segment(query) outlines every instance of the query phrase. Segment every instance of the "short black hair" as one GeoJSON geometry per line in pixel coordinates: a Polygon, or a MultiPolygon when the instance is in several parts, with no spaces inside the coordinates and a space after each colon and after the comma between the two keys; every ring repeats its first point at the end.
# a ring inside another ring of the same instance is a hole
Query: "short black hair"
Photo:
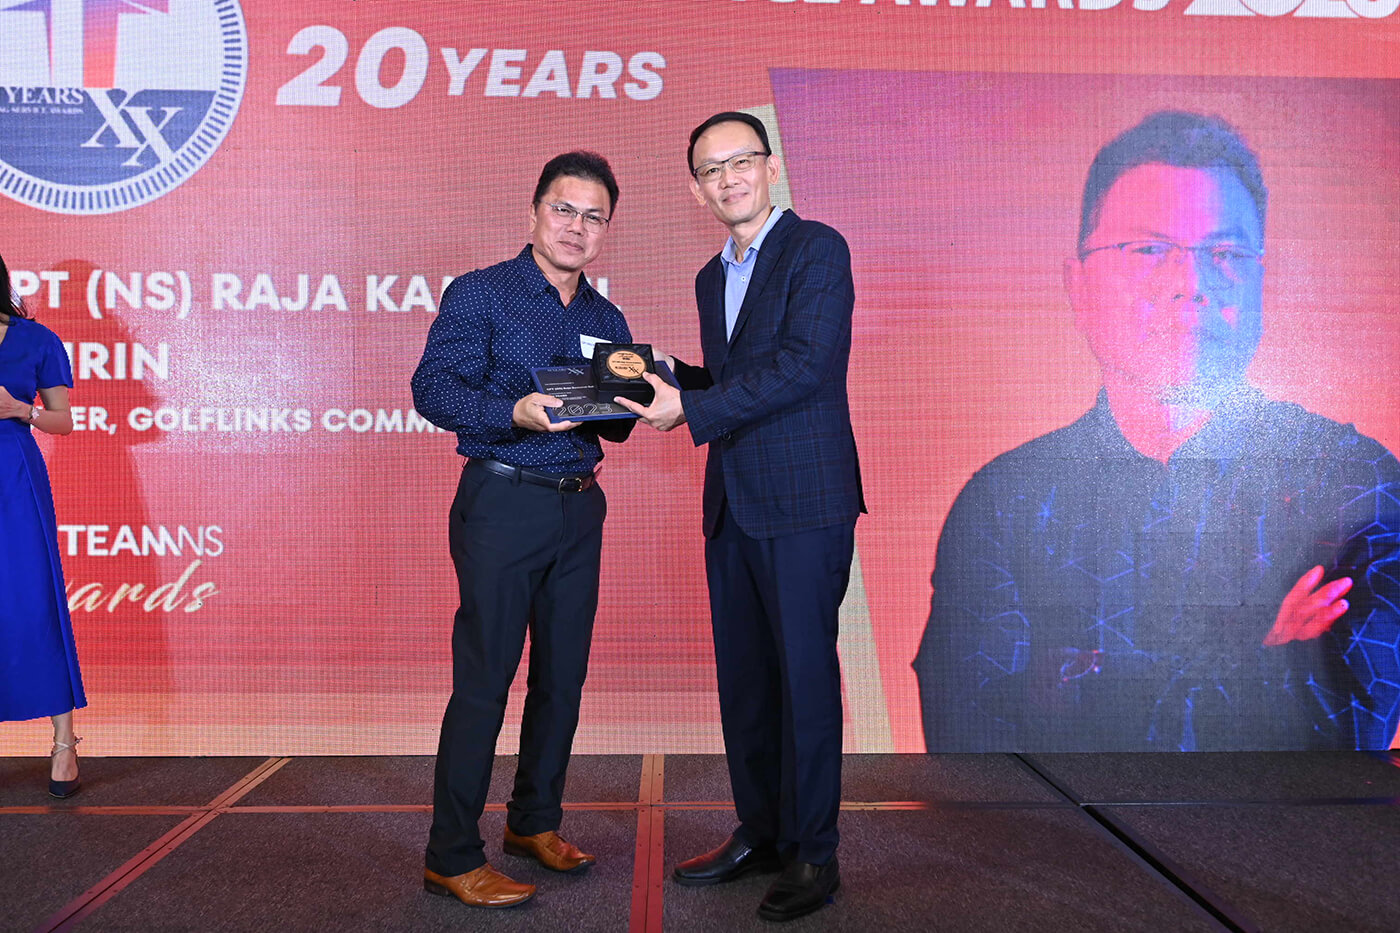
{"type": "Polygon", "coordinates": [[[687,164],[688,172],[694,173],[693,156],[694,148],[700,136],[715,125],[728,122],[737,122],[745,124],[754,130],[758,137],[765,155],[771,155],[771,147],[766,127],[760,119],[751,114],[735,111],[726,111],[715,114],[696,127],[690,135],[687,153],[687,164]]]}
{"type": "Polygon", "coordinates": [[[23,302],[13,291],[10,273],[1,255],[0,258],[0,312],[12,317],[26,318],[30,317],[23,302]]]}
{"type": "Polygon", "coordinates": [[[1102,201],[1113,184],[1131,169],[1147,164],[1164,164],[1177,167],[1226,170],[1234,174],[1252,197],[1262,235],[1267,207],[1267,192],[1257,156],[1236,130],[1222,118],[1183,111],[1159,111],[1149,115],[1138,124],[1122,133],[1099,150],[1088,172],[1082,202],[1078,244],[1080,250],[1099,223],[1102,201]]]}
{"type": "Polygon", "coordinates": [[[556,156],[545,164],[532,199],[532,205],[537,206],[553,182],[560,177],[570,177],[598,183],[606,189],[610,199],[609,216],[614,212],[618,201],[619,191],[617,183],[607,160],[599,154],[584,150],[576,150],[556,156]]]}

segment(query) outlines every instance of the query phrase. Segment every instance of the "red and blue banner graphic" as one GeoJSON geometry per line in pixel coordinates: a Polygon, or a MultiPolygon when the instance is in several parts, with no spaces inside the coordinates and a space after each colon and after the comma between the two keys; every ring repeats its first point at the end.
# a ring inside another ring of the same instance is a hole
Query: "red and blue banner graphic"
{"type": "Polygon", "coordinates": [[[85,215],[123,211],[154,200],[186,180],[208,160],[233,124],[246,81],[249,43],[237,0],[187,4],[176,0],[29,0],[4,7],[6,47],[0,62],[0,84],[8,89],[0,122],[0,191],[25,204],[56,212],[85,215]]]}
{"type": "MultiPolygon", "coordinates": [[[[0,0],[0,250],[30,311],[63,340],[73,366],[74,434],[40,440],[53,478],[61,555],[89,704],[78,716],[91,754],[430,754],[450,686],[449,636],[457,592],[447,549],[447,512],[461,467],[454,439],[414,412],[408,384],[447,281],[515,255],[527,240],[530,194],[546,159],[576,148],[608,157],[622,190],[604,250],[587,274],[623,310],[635,339],[699,363],[693,275],[724,243],[724,231],[691,195],[684,161],[689,130],[714,112],[741,108],[766,120],[783,167],[778,203],[841,230],[851,247],[857,295],[849,392],[867,499],[841,631],[847,751],[1181,749],[1390,747],[1400,720],[1400,386],[1400,264],[1400,0],[701,0],[665,3],[190,0],[0,0]],[[1115,178],[1080,236],[1086,175],[1101,147],[1161,111],[1223,118],[1257,157],[1267,203],[1223,172],[1140,166],[1115,178]],[[1156,378],[1173,391],[1168,409],[1209,413],[1157,457],[1144,453],[1139,412],[1114,387],[1156,378]],[[1318,566],[1311,588],[1348,578],[1347,609],[1320,629],[1304,626],[1293,591],[1318,566]],[[1165,289],[1190,273],[1212,314],[1163,314],[1165,289]]],[[[682,431],[609,445],[599,481],[609,496],[601,595],[577,752],[713,752],[721,749],[699,516],[703,455],[682,431]]],[[[0,729],[0,755],[38,748],[47,723],[0,729]]],[[[515,690],[500,747],[514,750],[522,691],[515,690]]]]}

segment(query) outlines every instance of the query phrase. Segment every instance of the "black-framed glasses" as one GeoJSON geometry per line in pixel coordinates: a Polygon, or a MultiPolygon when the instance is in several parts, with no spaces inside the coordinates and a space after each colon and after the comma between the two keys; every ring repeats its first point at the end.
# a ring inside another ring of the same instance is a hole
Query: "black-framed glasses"
{"type": "Polygon", "coordinates": [[[714,161],[703,163],[692,172],[693,176],[700,182],[714,182],[720,178],[726,165],[734,174],[745,174],[753,170],[759,158],[765,158],[772,153],[760,151],[746,151],[734,155],[724,160],[714,161]]]}
{"type": "Polygon", "coordinates": [[[603,230],[609,225],[611,219],[593,211],[582,211],[566,203],[560,202],[543,202],[553,217],[562,224],[566,226],[571,224],[575,218],[582,218],[586,228],[596,232],[603,230]]]}
{"type": "Polygon", "coordinates": [[[1237,284],[1259,269],[1264,253],[1260,250],[1234,243],[1205,244],[1198,246],[1189,246],[1166,240],[1144,239],[1104,245],[1082,250],[1079,254],[1081,261],[1092,255],[1103,253],[1116,261],[1124,271],[1142,278],[1155,273],[1172,261],[1180,261],[1190,254],[1192,261],[1208,260],[1204,267],[1231,284],[1237,284]]]}

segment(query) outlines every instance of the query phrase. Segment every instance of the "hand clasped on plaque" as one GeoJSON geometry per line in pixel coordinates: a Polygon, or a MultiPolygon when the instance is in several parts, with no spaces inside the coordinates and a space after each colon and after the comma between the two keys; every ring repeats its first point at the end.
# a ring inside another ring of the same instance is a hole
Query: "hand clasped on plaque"
{"type": "Polygon", "coordinates": [[[653,388],[655,395],[650,405],[644,406],[622,397],[616,397],[612,400],[637,415],[639,419],[659,431],[665,432],[687,422],[680,396],[681,391],[649,371],[642,376],[653,388]]]}
{"type": "Polygon", "coordinates": [[[553,396],[541,393],[532,393],[516,401],[513,411],[512,422],[519,427],[536,432],[557,432],[571,430],[579,424],[572,421],[551,422],[545,410],[547,408],[558,408],[563,404],[561,400],[553,396]]]}

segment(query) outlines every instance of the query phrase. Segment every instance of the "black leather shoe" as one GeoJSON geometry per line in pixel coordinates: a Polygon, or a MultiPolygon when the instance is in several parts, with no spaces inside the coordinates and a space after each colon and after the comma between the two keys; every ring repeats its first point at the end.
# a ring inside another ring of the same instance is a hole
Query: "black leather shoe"
{"type": "Polygon", "coordinates": [[[749,874],[779,871],[782,865],[775,847],[751,848],[731,835],[722,846],[701,856],[687,860],[676,866],[672,877],[678,884],[690,886],[703,886],[729,882],[749,874]]]}
{"type": "Polygon", "coordinates": [[[795,861],[788,864],[766,893],[758,908],[758,914],[762,919],[781,922],[794,919],[816,911],[826,903],[829,896],[839,888],[840,882],[837,860],[834,855],[828,863],[821,865],[795,861]]]}

